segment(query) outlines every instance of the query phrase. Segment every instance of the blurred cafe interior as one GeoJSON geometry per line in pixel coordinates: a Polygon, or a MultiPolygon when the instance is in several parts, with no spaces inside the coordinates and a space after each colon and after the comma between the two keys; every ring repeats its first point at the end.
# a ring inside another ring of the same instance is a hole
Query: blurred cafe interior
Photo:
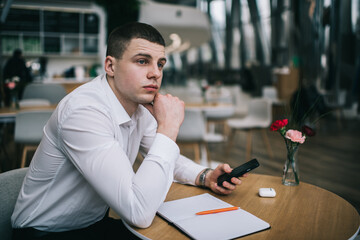
{"type": "Polygon", "coordinates": [[[307,139],[299,148],[297,155],[300,181],[315,185],[335,193],[348,201],[360,212],[360,127],[360,4],[358,0],[149,0],[112,1],[108,0],[1,0],[0,43],[1,83],[0,134],[0,172],[28,166],[38,143],[48,114],[41,116],[21,116],[21,110],[36,107],[48,109],[58,103],[63,96],[102,73],[105,56],[107,35],[117,26],[126,22],[137,21],[151,24],[161,32],[166,42],[167,63],[163,71],[162,93],[169,93],[182,99],[185,103],[185,118],[177,140],[182,154],[202,164],[212,166],[222,161],[235,167],[255,157],[262,165],[253,172],[282,177],[286,154],[284,141],[278,132],[269,130],[272,122],[283,118],[299,119],[317,133],[307,139]],[[21,51],[28,74],[18,99],[5,99],[14,78],[8,78],[5,73],[6,63],[15,56],[16,49],[21,51]]]}

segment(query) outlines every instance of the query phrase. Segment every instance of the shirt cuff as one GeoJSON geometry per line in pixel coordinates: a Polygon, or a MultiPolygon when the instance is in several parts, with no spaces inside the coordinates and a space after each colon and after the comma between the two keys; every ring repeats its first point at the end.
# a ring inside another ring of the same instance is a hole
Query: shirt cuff
{"type": "Polygon", "coordinates": [[[180,155],[179,159],[178,159],[175,171],[175,177],[176,181],[186,184],[195,185],[196,177],[197,179],[198,174],[206,168],[207,167],[198,164],[182,155],[180,155]]]}

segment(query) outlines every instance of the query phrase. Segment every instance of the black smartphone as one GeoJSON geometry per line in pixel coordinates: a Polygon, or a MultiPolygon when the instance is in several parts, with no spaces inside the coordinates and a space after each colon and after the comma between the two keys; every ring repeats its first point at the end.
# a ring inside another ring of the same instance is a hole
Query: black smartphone
{"type": "Polygon", "coordinates": [[[222,186],[223,182],[226,181],[230,183],[231,183],[231,178],[234,177],[239,177],[248,172],[256,168],[260,165],[256,158],[251,160],[237,167],[230,173],[225,173],[218,177],[217,182],[218,186],[222,186]]]}

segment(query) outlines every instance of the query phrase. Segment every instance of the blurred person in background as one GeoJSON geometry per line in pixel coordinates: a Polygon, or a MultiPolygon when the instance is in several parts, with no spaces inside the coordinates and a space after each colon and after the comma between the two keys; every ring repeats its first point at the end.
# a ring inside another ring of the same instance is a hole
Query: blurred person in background
{"type": "Polygon", "coordinates": [[[29,70],[26,66],[25,61],[23,58],[21,49],[15,49],[11,58],[9,58],[4,67],[3,72],[3,82],[2,86],[4,95],[3,98],[5,106],[9,106],[12,99],[11,99],[14,94],[17,99],[21,99],[22,97],[23,91],[26,85],[27,84],[32,81],[32,78],[29,70]]]}

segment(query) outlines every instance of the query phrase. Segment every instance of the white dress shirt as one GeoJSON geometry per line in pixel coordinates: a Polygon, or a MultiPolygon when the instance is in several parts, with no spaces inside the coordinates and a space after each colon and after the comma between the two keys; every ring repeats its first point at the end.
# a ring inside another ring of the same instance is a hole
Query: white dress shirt
{"type": "Polygon", "coordinates": [[[61,101],[48,122],[44,128],[44,136],[33,158],[26,176],[12,216],[12,224],[14,228],[33,227],[40,230],[57,232],[87,227],[103,218],[109,206],[123,219],[130,224],[140,227],[149,227],[160,205],[164,200],[173,180],[188,184],[194,184],[196,177],[203,167],[180,155],[178,147],[174,141],[164,135],[156,133],[157,127],[156,121],[146,108],[140,105],[132,117],[128,115],[116,97],[108,84],[104,74],[76,89],[61,101]],[[132,167],[139,150],[146,157],[135,174],[132,167]]]}

